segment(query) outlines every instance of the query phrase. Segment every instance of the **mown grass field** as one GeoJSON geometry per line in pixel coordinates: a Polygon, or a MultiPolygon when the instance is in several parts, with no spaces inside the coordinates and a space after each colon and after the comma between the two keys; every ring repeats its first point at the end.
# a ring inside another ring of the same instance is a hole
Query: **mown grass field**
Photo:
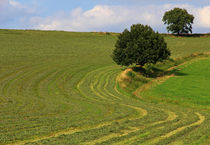
{"type": "MultiPolygon", "coordinates": [[[[209,81],[208,74],[210,73],[209,66],[209,58],[187,65],[179,66],[184,68],[180,70],[180,74],[187,74],[167,80],[156,87],[150,87],[151,91],[138,91],[136,96],[129,92],[124,91],[119,85],[117,81],[123,74],[122,72],[124,68],[115,65],[110,56],[114,47],[118,35],[108,35],[101,33],[87,33],[32,31],[0,30],[0,144],[120,144],[208,144],[209,138],[209,121],[210,117],[209,108],[209,97],[210,93],[208,88],[209,81]],[[165,98],[173,99],[174,95],[179,96],[173,101],[160,99],[164,93],[165,98]],[[149,94],[154,95],[154,101],[148,96],[149,94]],[[184,80],[183,88],[179,84],[184,80]]],[[[210,52],[210,38],[181,38],[165,37],[172,52],[172,58],[182,57],[197,52],[210,52]]]]}

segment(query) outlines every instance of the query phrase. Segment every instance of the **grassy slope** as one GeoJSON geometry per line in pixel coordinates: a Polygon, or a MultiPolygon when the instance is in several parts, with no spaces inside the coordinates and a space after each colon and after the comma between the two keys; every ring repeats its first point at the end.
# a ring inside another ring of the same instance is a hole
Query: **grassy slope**
{"type": "Polygon", "coordinates": [[[157,86],[150,89],[143,93],[141,94],[146,97],[153,96],[153,97],[158,96],[162,98],[165,98],[175,102],[178,104],[184,104],[189,106],[196,105],[206,108],[210,105],[210,96],[209,98],[210,90],[210,85],[209,87],[210,80],[209,76],[210,72],[210,59],[204,59],[194,63],[190,65],[185,68],[178,68],[182,70],[178,72],[180,73],[176,77],[171,78],[165,82],[158,85],[157,86]]]}
{"type": "MultiPolygon", "coordinates": [[[[207,55],[200,55],[187,57],[180,59],[172,63],[179,64],[170,70],[171,62],[165,64],[161,64],[157,65],[164,70],[166,74],[160,77],[154,78],[147,78],[149,81],[143,84],[140,83],[140,87],[135,91],[135,94],[145,101],[151,102],[155,104],[159,104],[159,103],[167,105],[171,104],[172,105],[178,106],[181,108],[190,109],[205,114],[205,119],[199,129],[197,127],[196,131],[192,131],[189,133],[187,138],[184,133],[179,133],[183,135],[183,137],[174,135],[174,141],[170,144],[209,144],[209,133],[210,129],[208,123],[209,125],[209,108],[210,104],[209,95],[210,94],[209,89],[209,85],[208,85],[210,81],[208,77],[210,72],[209,67],[210,57],[207,55]],[[196,140],[194,137],[195,134],[200,134],[200,139],[196,140]],[[191,141],[189,142],[188,138],[191,138],[191,141]],[[203,140],[207,140],[206,142],[203,140]]],[[[136,80],[140,79],[138,75],[135,76],[136,72],[131,72],[136,80]]],[[[182,127],[169,133],[173,134],[175,132],[186,127],[187,126],[182,127]]],[[[140,81],[134,81],[129,85],[133,86],[140,81]]],[[[129,91],[133,91],[132,88],[126,90],[129,91]]],[[[166,142],[162,141],[161,143],[165,144],[166,142]]]]}
{"type": "Polygon", "coordinates": [[[209,49],[210,43],[210,37],[205,37],[201,38],[197,37],[166,37],[165,39],[167,42],[170,49],[172,53],[172,58],[176,58],[183,57],[189,55],[193,53],[196,53],[209,52],[210,48],[209,49]]]}
{"type": "MultiPolygon", "coordinates": [[[[115,86],[116,78],[122,69],[114,64],[110,56],[116,40],[116,36],[94,33],[45,32],[39,31],[30,31],[0,30],[0,135],[0,144],[15,143],[21,144],[26,143],[35,142],[39,144],[55,144],[104,143],[109,144],[114,143],[125,144],[132,143],[136,144],[149,142],[156,143],[161,142],[165,143],[174,141],[174,137],[178,137],[185,133],[185,142],[190,143],[194,141],[202,142],[206,140],[206,126],[207,122],[200,127],[193,125],[180,132],[170,137],[161,139],[160,135],[168,134],[179,127],[191,124],[202,119],[194,110],[170,105],[155,104],[142,101],[135,97],[132,97],[115,86]],[[200,133],[195,135],[195,131],[200,133]]],[[[201,52],[210,51],[210,38],[175,38],[167,37],[166,40],[173,53],[174,58],[186,55],[197,51],[201,52]],[[202,46],[200,41],[203,41],[202,46]]],[[[209,117],[207,112],[202,113],[205,117],[209,117]]]]}
{"type": "Polygon", "coordinates": [[[112,60],[110,58],[111,49],[116,39],[116,37],[106,35],[90,33],[47,32],[32,31],[1,30],[0,35],[1,39],[0,44],[1,49],[0,66],[0,75],[1,117],[1,137],[0,142],[3,143],[30,138],[30,136],[49,134],[50,132],[65,129],[74,126],[80,126],[81,124],[96,123],[100,120],[107,111],[103,109],[100,105],[95,105],[89,106],[93,103],[88,103],[75,88],[77,84],[89,71],[112,64],[112,60]],[[95,122],[89,119],[92,118],[97,118],[95,122]]]}

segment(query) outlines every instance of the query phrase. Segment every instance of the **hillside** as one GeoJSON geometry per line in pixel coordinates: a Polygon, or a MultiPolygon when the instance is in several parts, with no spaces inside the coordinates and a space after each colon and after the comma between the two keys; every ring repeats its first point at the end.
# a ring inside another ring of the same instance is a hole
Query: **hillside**
{"type": "MultiPolygon", "coordinates": [[[[111,58],[111,54],[118,36],[114,34],[47,31],[0,30],[0,139],[0,144],[121,144],[184,144],[207,144],[209,140],[209,126],[210,122],[209,103],[206,104],[201,101],[201,106],[193,108],[188,106],[166,102],[162,102],[158,99],[154,102],[147,99],[146,100],[125,91],[120,87],[117,81],[125,68],[115,65],[111,58]]],[[[172,54],[173,59],[189,55],[193,53],[210,52],[210,37],[201,38],[199,37],[165,37],[172,54]]],[[[209,66],[209,57],[205,56],[206,61],[200,64],[194,64],[187,66],[182,72],[191,74],[191,69],[197,73],[195,69],[200,69],[198,65],[202,66],[202,72],[209,66]]],[[[160,94],[155,88],[149,93],[155,94],[154,98],[158,98],[160,94]]],[[[201,74],[201,79],[208,77],[209,71],[201,74]]],[[[165,84],[162,84],[161,89],[165,92],[165,84]]],[[[197,100],[192,100],[190,105],[194,104],[197,100]]],[[[209,82],[204,82],[204,87],[209,82]]],[[[144,97],[148,98],[146,92],[144,97]]],[[[190,62],[196,59],[196,58],[188,61],[190,62]]],[[[198,81],[194,83],[203,83],[198,81]]],[[[181,98],[177,98],[179,102],[181,98]]]]}

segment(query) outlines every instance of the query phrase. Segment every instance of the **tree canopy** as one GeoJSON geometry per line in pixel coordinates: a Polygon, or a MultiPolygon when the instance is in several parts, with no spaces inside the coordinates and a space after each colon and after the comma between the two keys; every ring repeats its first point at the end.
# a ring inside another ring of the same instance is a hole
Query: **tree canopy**
{"type": "Polygon", "coordinates": [[[194,16],[188,13],[186,9],[176,8],[175,8],[171,10],[166,12],[165,13],[162,20],[163,22],[165,22],[163,23],[168,25],[167,28],[168,32],[171,31],[169,32],[175,33],[179,35],[180,34],[188,34],[189,32],[192,33],[192,25],[194,20],[194,16]]]}
{"type": "Polygon", "coordinates": [[[165,43],[164,39],[158,32],[154,32],[152,28],[151,27],[147,25],[145,26],[141,24],[131,25],[130,31],[127,29],[124,30],[122,34],[120,34],[116,43],[115,46],[112,57],[113,59],[118,65],[127,66],[134,64],[138,65],[143,66],[148,63],[156,64],[158,61],[162,61],[169,58],[170,54],[170,52],[167,48],[167,44],[165,43]]]}

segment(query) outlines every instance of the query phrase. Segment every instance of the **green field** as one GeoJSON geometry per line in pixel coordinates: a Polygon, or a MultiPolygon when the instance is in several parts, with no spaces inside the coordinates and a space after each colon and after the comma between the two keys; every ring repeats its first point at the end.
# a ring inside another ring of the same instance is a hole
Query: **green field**
{"type": "Polygon", "coordinates": [[[209,79],[210,73],[210,60],[209,58],[207,59],[201,60],[194,62],[188,66],[184,66],[184,68],[180,67],[181,70],[178,72],[181,74],[171,78],[165,82],[160,84],[155,87],[149,89],[143,93],[141,93],[143,97],[144,96],[146,97],[153,96],[158,96],[175,102],[178,104],[188,105],[192,107],[192,105],[199,107],[208,108],[210,104],[210,96],[209,98],[210,91],[210,87],[209,82],[210,84],[210,77],[209,79]]]}
{"type": "MultiPolygon", "coordinates": [[[[209,97],[210,93],[208,88],[210,71],[209,66],[210,61],[209,57],[201,57],[193,59],[184,65],[178,66],[181,75],[167,80],[159,84],[155,83],[150,88],[144,91],[137,91],[137,96],[122,89],[117,81],[122,76],[120,75],[124,68],[117,66],[110,57],[116,40],[117,40],[117,34],[91,33],[81,33],[71,32],[0,30],[0,144],[109,144],[188,144],[209,144],[209,126],[210,122],[209,97]],[[182,87],[179,83],[184,83],[182,87]]],[[[172,58],[177,58],[199,52],[210,52],[210,37],[203,38],[185,37],[181,38],[165,37],[172,52],[172,58]]],[[[155,78],[149,78],[148,83],[153,80],[155,82],[155,78]]],[[[139,88],[147,84],[139,83],[139,88]]]]}

